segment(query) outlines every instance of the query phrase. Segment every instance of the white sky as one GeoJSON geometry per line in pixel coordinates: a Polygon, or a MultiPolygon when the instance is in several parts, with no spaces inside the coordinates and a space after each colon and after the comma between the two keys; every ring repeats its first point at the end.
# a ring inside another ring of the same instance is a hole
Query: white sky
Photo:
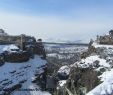
{"type": "Polygon", "coordinates": [[[25,34],[35,36],[37,38],[42,38],[44,40],[48,39],[52,39],[57,40],[55,39],[68,40],[86,40],[91,38],[92,37],[96,36],[98,34],[102,34],[107,33],[111,28],[112,30],[112,21],[109,20],[105,21],[100,21],[97,19],[77,19],[72,19],[64,18],[57,16],[30,16],[26,15],[14,14],[2,12],[0,12],[0,28],[4,29],[8,34],[15,35],[25,34]]]}

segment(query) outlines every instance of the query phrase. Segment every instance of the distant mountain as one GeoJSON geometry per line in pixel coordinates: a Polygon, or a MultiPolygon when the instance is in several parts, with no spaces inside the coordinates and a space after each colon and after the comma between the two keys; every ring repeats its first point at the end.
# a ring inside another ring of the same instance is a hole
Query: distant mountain
{"type": "Polygon", "coordinates": [[[53,38],[44,40],[44,42],[48,42],[57,43],[89,43],[90,40],[89,39],[83,40],[69,40],[57,39],[51,39],[53,38]]]}

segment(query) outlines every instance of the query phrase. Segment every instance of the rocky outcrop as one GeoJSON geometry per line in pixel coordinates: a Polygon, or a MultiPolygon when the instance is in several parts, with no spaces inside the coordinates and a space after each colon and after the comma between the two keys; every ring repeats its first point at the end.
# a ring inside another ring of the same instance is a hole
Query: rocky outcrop
{"type": "Polygon", "coordinates": [[[40,55],[42,59],[46,59],[46,54],[44,46],[42,42],[42,39],[38,39],[38,41],[34,43],[30,44],[27,45],[25,50],[26,50],[31,54],[33,55],[34,54],[40,55]]]}
{"type": "Polygon", "coordinates": [[[92,54],[97,52],[95,47],[93,46],[89,46],[88,50],[85,52],[84,52],[80,55],[81,59],[85,58],[91,55],[92,54]]]}
{"type": "Polygon", "coordinates": [[[18,53],[19,52],[15,53],[17,52],[14,53],[4,54],[4,60],[7,62],[18,63],[25,62],[29,60],[30,56],[28,52],[24,52],[18,53]]]}
{"type": "Polygon", "coordinates": [[[68,88],[74,93],[73,91],[76,90],[78,95],[82,95],[80,93],[80,89],[84,87],[88,89],[86,90],[89,91],[99,84],[99,80],[97,76],[98,76],[98,72],[95,71],[91,68],[84,68],[74,67],[76,68],[71,68],[71,70],[69,78],[67,81],[66,86],[67,84],[67,88],[68,88]]]}

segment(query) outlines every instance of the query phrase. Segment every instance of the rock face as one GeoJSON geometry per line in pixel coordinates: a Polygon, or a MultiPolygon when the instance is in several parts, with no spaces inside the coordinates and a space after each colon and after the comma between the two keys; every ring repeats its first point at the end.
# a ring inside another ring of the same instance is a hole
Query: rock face
{"type": "Polygon", "coordinates": [[[17,52],[13,53],[11,53],[7,54],[9,53],[5,54],[5,56],[4,60],[7,62],[18,63],[25,62],[29,60],[30,56],[28,52],[21,52],[19,53],[17,52]]]}
{"type": "Polygon", "coordinates": [[[34,52],[35,54],[42,55],[42,58],[45,59],[46,57],[45,49],[44,48],[44,44],[43,46],[42,42],[37,42],[34,47],[34,52]]]}
{"type": "Polygon", "coordinates": [[[33,43],[32,44],[28,44],[25,46],[25,50],[29,52],[31,56],[34,54],[40,55],[42,57],[40,58],[46,59],[46,55],[44,45],[43,46],[42,41],[38,42],[40,41],[33,43]]]}
{"type": "Polygon", "coordinates": [[[78,95],[80,94],[79,90],[82,88],[80,87],[84,87],[88,89],[86,90],[89,91],[99,84],[99,79],[97,77],[98,72],[97,72],[90,68],[82,68],[77,67],[73,68],[74,69],[70,68],[72,69],[70,73],[69,79],[67,81],[67,88],[69,88],[72,92],[75,88],[76,90],[78,95]]]}
{"type": "MultiPolygon", "coordinates": [[[[23,51],[16,46],[17,45],[11,44],[13,45],[5,45],[3,48],[3,50],[1,50],[1,55],[3,55],[3,59],[1,59],[5,61],[3,62],[10,62],[15,63],[13,62],[19,63],[28,61],[30,57],[29,53],[27,51],[23,51]]],[[[0,46],[2,47],[1,44],[0,46]]],[[[2,58],[1,56],[0,58],[2,58]]]]}

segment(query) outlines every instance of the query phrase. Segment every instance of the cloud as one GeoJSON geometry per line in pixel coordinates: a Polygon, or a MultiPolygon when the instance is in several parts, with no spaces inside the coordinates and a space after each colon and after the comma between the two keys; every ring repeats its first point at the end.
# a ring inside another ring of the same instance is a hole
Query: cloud
{"type": "Polygon", "coordinates": [[[98,33],[102,33],[106,31],[107,31],[112,28],[112,21],[98,21],[98,19],[84,19],[78,18],[80,19],[72,18],[65,18],[58,16],[32,16],[16,14],[6,13],[1,12],[0,15],[0,28],[3,28],[9,34],[14,35],[25,34],[35,36],[37,38],[47,39],[51,38],[56,39],[64,39],[71,40],[84,39],[88,39],[93,36],[97,35],[98,33]]]}

